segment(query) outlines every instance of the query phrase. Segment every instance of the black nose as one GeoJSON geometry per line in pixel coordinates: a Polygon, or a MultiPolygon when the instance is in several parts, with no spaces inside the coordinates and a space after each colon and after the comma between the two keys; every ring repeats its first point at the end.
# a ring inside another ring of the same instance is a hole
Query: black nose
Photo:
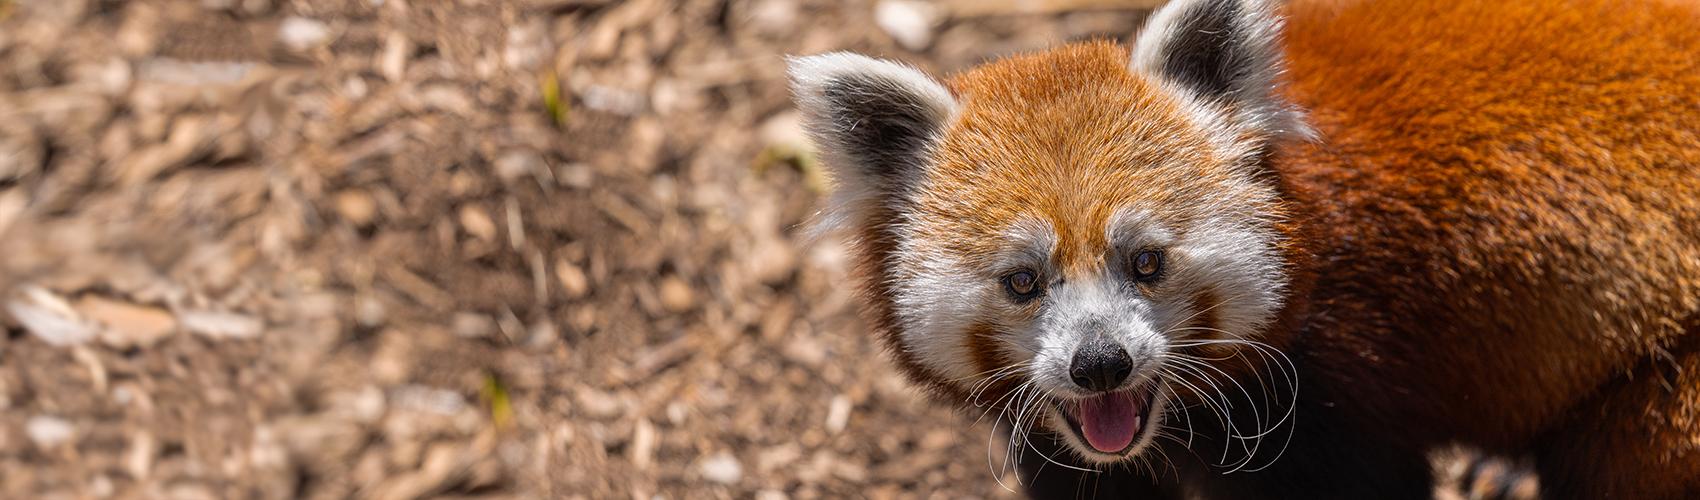
{"type": "Polygon", "coordinates": [[[1132,372],[1132,360],[1122,347],[1101,335],[1095,335],[1078,348],[1071,361],[1070,374],[1074,383],[1083,388],[1093,391],[1107,391],[1118,387],[1132,372]]]}

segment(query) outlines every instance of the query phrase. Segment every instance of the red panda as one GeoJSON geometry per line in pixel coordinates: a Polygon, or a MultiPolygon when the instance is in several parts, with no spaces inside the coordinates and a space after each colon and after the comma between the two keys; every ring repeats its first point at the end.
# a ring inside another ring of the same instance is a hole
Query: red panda
{"type": "Polygon", "coordinates": [[[842,52],[791,59],[792,92],[837,186],[821,222],[848,233],[869,320],[906,376],[942,402],[999,415],[1022,451],[1021,476],[1032,496],[1128,495],[1199,498],[1423,498],[1431,494],[1427,451],[1456,444],[1531,457],[1551,498],[1700,498],[1700,4],[1674,0],[1294,0],[1175,0],[1153,14],[1131,48],[1095,41],[997,60],[941,82],[909,66],[842,52]]]}

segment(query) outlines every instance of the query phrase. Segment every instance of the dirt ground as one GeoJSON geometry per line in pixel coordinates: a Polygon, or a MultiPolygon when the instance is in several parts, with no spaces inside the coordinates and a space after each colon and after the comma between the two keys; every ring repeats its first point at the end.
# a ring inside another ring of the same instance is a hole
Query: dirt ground
{"type": "Polygon", "coordinates": [[[1140,1],[955,2],[783,0],[215,0],[181,1],[0,0],[0,331],[0,498],[633,498],[1008,497],[987,454],[1002,448],[985,424],[921,401],[896,375],[861,329],[843,271],[844,249],[831,238],[806,246],[799,237],[823,187],[818,166],[808,154],[784,87],[782,56],[851,48],[947,73],[999,55],[1090,37],[1128,38],[1144,16],[1140,1]]]}

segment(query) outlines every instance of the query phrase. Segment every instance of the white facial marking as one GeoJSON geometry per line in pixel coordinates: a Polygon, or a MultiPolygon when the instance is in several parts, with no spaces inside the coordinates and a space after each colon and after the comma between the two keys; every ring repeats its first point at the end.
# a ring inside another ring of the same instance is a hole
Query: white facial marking
{"type": "MultiPolygon", "coordinates": [[[[1069,375],[1071,362],[1077,349],[1091,336],[1103,334],[1122,347],[1135,361],[1136,369],[1166,350],[1166,342],[1156,329],[1161,319],[1172,315],[1149,300],[1140,299],[1130,286],[1108,276],[1100,276],[1092,279],[1067,282],[1050,290],[1049,308],[1040,319],[1035,333],[1039,340],[1039,349],[1033,361],[1036,381],[1043,387],[1062,395],[1078,397],[1088,396],[1084,390],[1076,386],[1069,375]]],[[[1137,372],[1129,381],[1137,381],[1141,375],[1137,372]]]]}
{"type": "Polygon", "coordinates": [[[899,275],[903,277],[898,284],[895,301],[901,326],[901,343],[921,364],[954,381],[965,381],[974,376],[977,371],[968,360],[973,359],[966,347],[965,338],[974,321],[982,316],[981,305],[986,302],[987,285],[976,278],[984,273],[963,265],[960,260],[942,250],[922,248],[911,240],[900,245],[899,275]]]}
{"type": "MultiPolygon", "coordinates": [[[[965,338],[975,321],[994,319],[1003,316],[1000,307],[1015,307],[1002,288],[1001,277],[1006,273],[1024,269],[1036,272],[1042,281],[1051,275],[1049,257],[1056,246],[1056,234],[1049,222],[1033,217],[1022,217],[1003,231],[1004,245],[989,269],[970,268],[933,239],[909,237],[899,243],[899,283],[896,300],[903,327],[901,334],[904,344],[926,367],[962,381],[976,376],[977,367],[965,361],[971,358],[965,338]]],[[[1024,325],[1001,325],[1017,334],[1003,336],[999,347],[1014,360],[1025,360],[1036,350],[1036,336],[1024,333],[1028,330],[1024,325]]]]}
{"type": "Polygon", "coordinates": [[[1217,302],[1210,314],[1216,319],[1216,328],[1247,339],[1259,337],[1281,306],[1286,283],[1284,261],[1275,245],[1276,237],[1272,229],[1256,227],[1237,220],[1224,217],[1209,219],[1190,230],[1182,247],[1187,268],[1184,274],[1186,287],[1213,293],[1217,302]]]}
{"type": "Polygon", "coordinates": [[[1056,243],[1056,234],[1050,223],[1034,217],[1022,217],[1004,231],[1003,235],[1008,244],[1005,252],[998,257],[999,272],[1009,271],[1019,268],[1028,268],[1046,274],[1050,255],[1054,251],[1056,243]]]}
{"type": "Polygon", "coordinates": [[[1155,214],[1147,210],[1124,207],[1113,212],[1107,221],[1104,230],[1106,241],[1110,242],[1114,249],[1126,251],[1136,251],[1147,248],[1165,248],[1174,243],[1175,235],[1160,223],[1155,214]]]}

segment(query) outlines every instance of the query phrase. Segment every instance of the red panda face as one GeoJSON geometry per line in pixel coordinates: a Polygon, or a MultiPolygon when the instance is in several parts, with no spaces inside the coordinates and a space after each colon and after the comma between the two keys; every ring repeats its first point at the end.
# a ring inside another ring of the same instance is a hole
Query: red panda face
{"type": "Polygon", "coordinates": [[[1226,383],[1199,353],[1230,345],[1252,346],[1279,309],[1286,284],[1276,189],[1260,168],[1269,142],[1304,132],[1296,114],[1272,95],[1274,19],[1260,2],[1179,1],[1157,14],[1133,54],[1111,43],[1089,43],[999,61],[958,76],[947,89],[911,68],[840,53],[794,61],[793,82],[812,132],[842,185],[827,218],[856,230],[872,309],[887,319],[881,325],[911,375],[968,405],[1001,407],[1017,428],[1042,424],[1090,461],[1113,462],[1137,455],[1162,431],[1164,410],[1176,399],[1208,397],[1201,385],[1226,383]],[[1196,50],[1233,52],[1204,58],[1196,50]],[[1192,40],[1201,29],[1211,36],[1192,40]]]}

